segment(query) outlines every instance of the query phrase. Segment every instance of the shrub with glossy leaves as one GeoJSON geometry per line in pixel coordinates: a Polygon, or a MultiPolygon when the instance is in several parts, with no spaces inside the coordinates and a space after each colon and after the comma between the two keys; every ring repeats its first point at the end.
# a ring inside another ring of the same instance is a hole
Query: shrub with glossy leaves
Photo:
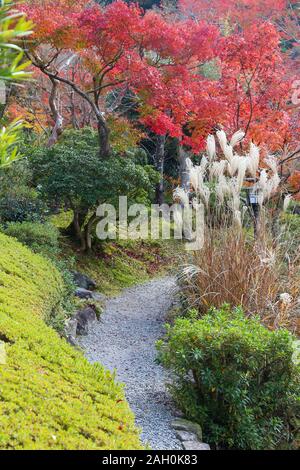
{"type": "MultiPolygon", "coordinates": [[[[31,34],[31,29],[32,23],[27,21],[25,15],[19,12],[14,9],[14,2],[10,0],[1,0],[0,5],[0,75],[1,87],[5,81],[8,82],[29,78],[30,74],[25,71],[30,63],[24,61],[24,52],[20,45],[20,40],[31,34]]],[[[22,127],[22,121],[17,120],[5,126],[2,118],[3,110],[3,106],[1,102],[0,107],[0,168],[6,167],[21,156],[18,150],[17,144],[19,139],[20,131],[22,127]]]]}
{"type": "Polygon", "coordinates": [[[35,221],[42,220],[45,213],[45,206],[36,196],[32,190],[25,191],[27,192],[20,193],[14,196],[9,194],[7,196],[0,199],[0,221],[3,223],[12,222],[35,221]]]}
{"type": "Polygon", "coordinates": [[[212,310],[198,321],[195,316],[177,319],[173,327],[168,327],[167,337],[165,341],[159,343],[160,357],[163,363],[174,372],[177,379],[172,388],[175,398],[187,417],[198,422],[203,428],[205,439],[216,448],[251,449],[271,449],[290,438],[289,420],[296,408],[296,403],[299,398],[299,384],[300,374],[299,367],[293,363],[293,338],[287,330],[271,331],[261,325],[258,318],[246,318],[240,309],[232,311],[225,305],[221,310],[212,310]]]}
{"type": "Polygon", "coordinates": [[[100,364],[90,365],[80,352],[72,347],[53,330],[45,324],[44,319],[58,305],[62,294],[63,284],[59,273],[48,261],[33,253],[13,239],[0,233],[0,339],[5,345],[7,364],[0,364],[0,449],[140,449],[141,447],[133,416],[125,400],[122,387],[114,382],[113,377],[100,364]]]}

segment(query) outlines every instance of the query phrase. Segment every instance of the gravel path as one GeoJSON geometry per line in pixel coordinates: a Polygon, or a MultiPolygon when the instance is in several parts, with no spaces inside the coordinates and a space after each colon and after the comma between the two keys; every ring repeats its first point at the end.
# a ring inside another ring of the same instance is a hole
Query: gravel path
{"type": "Polygon", "coordinates": [[[155,342],[163,335],[165,318],[166,313],[171,306],[175,283],[173,278],[168,277],[154,280],[145,284],[124,290],[120,296],[112,299],[108,299],[100,321],[94,328],[93,332],[85,337],[81,337],[78,342],[91,362],[99,361],[112,371],[116,368],[118,380],[125,384],[126,396],[136,416],[137,425],[142,429],[142,438],[145,444],[148,443],[153,450],[167,450],[182,449],[181,445],[170,425],[175,416],[171,400],[166,390],[167,372],[155,362],[156,355],[155,342]]]}

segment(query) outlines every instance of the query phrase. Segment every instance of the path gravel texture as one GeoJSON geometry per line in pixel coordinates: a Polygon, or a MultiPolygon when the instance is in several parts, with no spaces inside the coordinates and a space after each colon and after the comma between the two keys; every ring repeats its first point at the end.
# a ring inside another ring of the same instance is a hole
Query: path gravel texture
{"type": "Polygon", "coordinates": [[[116,370],[118,380],[125,384],[126,395],[130,405],[135,413],[137,425],[142,429],[142,440],[154,450],[168,450],[183,449],[171,425],[172,420],[177,416],[166,387],[169,378],[167,372],[155,362],[156,356],[155,342],[164,335],[164,326],[166,314],[172,303],[176,285],[174,279],[169,276],[124,290],[122,294],[117,297],[107,300],[105,308],[100,320],[94,327],[92,332],[87,336],[79,338],[78,342],[91,362],[100,362],[111,371],[116,370]]]}

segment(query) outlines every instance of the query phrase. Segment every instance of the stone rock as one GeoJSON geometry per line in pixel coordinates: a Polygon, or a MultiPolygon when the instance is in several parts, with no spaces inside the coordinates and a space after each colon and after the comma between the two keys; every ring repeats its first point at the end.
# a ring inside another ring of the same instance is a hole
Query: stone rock
{"type": "Polygon", "coordinates": [[[181,418],[177,418],[172,422],[172,426],[175,430],[180,431],[184,431],[195,434],[200,441],[202,441],[202,430],[200,425],[186,419],[181,418]]]}
{"type": "Polygon", "coordinates": [[[82,299],[91,299],[97,302],[102,302],[106,300],[106,296],[102,294],[97,292],[93,292],[89,290],[82,288],[77,288],[74,295],[82,299]]]}
{"type": "Polygon", "coordinates": [[[77,321],[77,327],[76,331],[77,335],[88,335],[90,325],[91,325],[97,321],[96,313],[92,307],[87,307],[81,310],[80,310],[76,313],[75,318],[77,321]]]}
{"type": "Polygon", "coordinates": [[[82,273],[78,272],[73,272],[73,278],[74,282],[77,287],[82,288],[88,290],[94,290],[96,287],[96,283],[88,276],[82,273]]]}
{"type": "Polygon", "coordinates": [[[186,441],[182,442],[183,448],[186,450],[194,450],[198,451],[203,450],[211,450],[209,445],[205,443],[204,443],[194,440],[190,441],[186,441]]]}
{"type": "Polygon", "coordinates": [[[197,436],[194,433],[186,431],[181,430],[177,430],[176,433],[177,436],[180,441],[190,441],[197,440],[197,436]]]}
{"type": "Polygon", "coordinates": [[[75,292],[75,296],[76,296],[82,299],[92,299],[93,297],[93,292],[84,288],[77,288],[75,292]]]}
{"type": "Polygon", "coordinates": [[[92,292],[92,299],[97,302],[103,302],[107,300],[107,297],[103,294],[96,292],[92,292]]]}
{"type": "Polygon", "coordinates": [[[292,210],[292,213],[295,215],[300,215],[300,208],[299,206],[295,206],[292,210]]]}
{"type": "Polygon", "coordinates": [[[71,336],[67,336],[66,339],[69,344],[75,347],[77,346],[76,339],[76,338],[71,336]]]}
{"type": "Polygon", "coordinates": [[[175,409],[174,412],[174,416],[176,419],[179,418],[184,418],[185,415],[184,414],[181,410],[175,409]]]}
{"type": "Polygon", "coordinates": [[[76,318],[72,317],[74,318],[71,318],[66,321],[64,331],[66,336],[75,338],[76,337],[77,325],[78,322],[76,318]]]}
{"type": "Polygon", "coordinates": [[[76,318],[73,317],[66,321],[64,331],[65,336],[69,344],[73,345],[74,346],[76,345],[76,341],[77,327],[78,322],[76,318]]]}

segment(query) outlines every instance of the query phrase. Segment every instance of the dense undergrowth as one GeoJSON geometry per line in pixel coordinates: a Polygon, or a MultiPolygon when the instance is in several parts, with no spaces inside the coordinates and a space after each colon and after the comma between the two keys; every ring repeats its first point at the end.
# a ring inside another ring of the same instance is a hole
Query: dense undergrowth
{"type": "Polygon", "coordinates": [[[30,251],[14,240],[0,233],[0,341],[5,345],[7,364],[0,364],[0,449],[137,449],[141,447],[133,416],[125,400],[121,386],[115,383],[113,377],[100,365],[90,365],[80,352],[72,347],[44,322],[53,309],[58,309],[64,287],[60,274],[48,261],[30,251]]]}

